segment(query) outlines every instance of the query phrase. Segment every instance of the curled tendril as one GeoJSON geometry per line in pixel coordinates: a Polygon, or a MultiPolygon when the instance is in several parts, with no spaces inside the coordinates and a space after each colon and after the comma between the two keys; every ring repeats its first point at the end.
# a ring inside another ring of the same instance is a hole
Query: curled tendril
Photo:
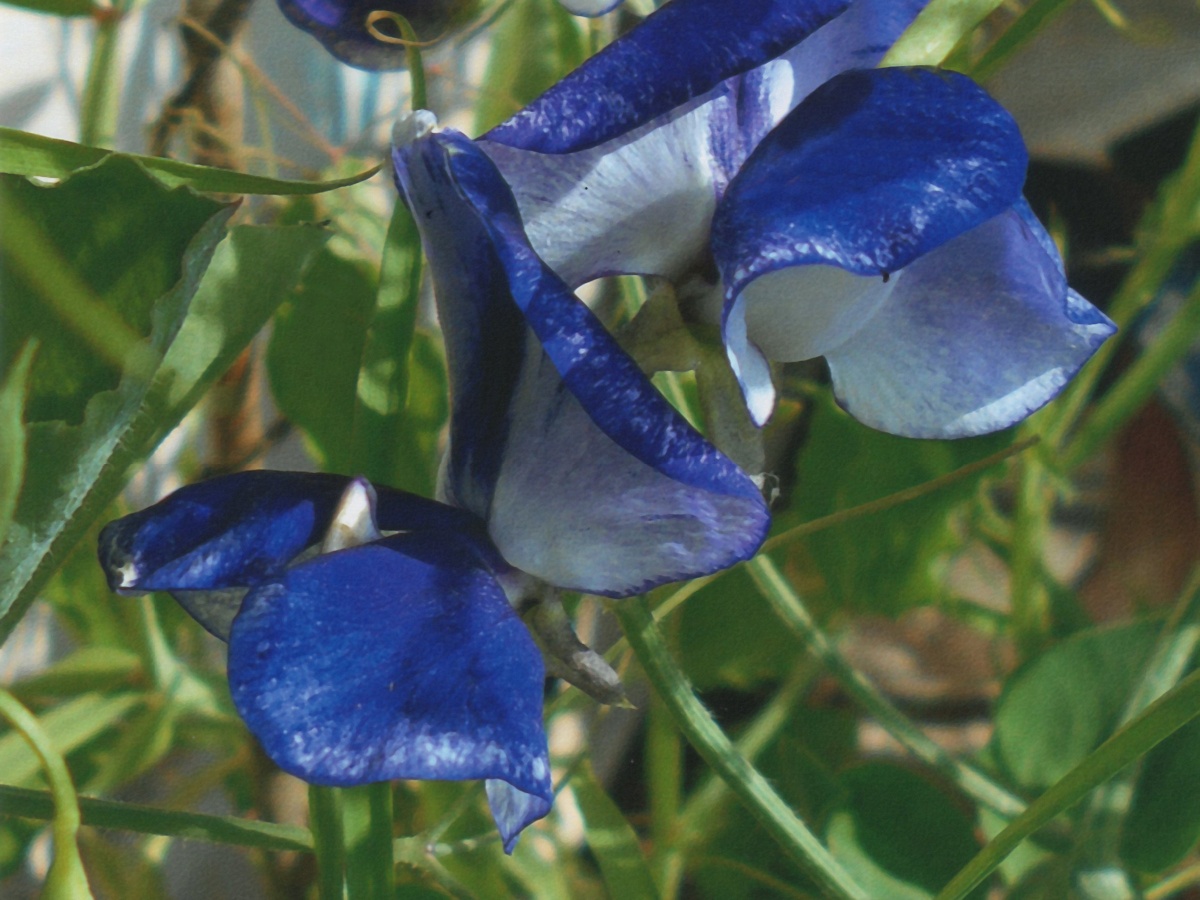
{"type": "Polygon", "coordinates": [[[430,47],[441,41],[445,36],[445,32],[437,37],[427,41],[419,41],[409,20],[400,14],[393,11],[383,10],[374,10],[367,15],[365,25],[367,32],[375,39],[383,43],[407,47],[420,48],[430,47]],[[402,36],[398,37],[380,30],[379,23],[385,21],[389,22],[397,28],[402,36]]]}

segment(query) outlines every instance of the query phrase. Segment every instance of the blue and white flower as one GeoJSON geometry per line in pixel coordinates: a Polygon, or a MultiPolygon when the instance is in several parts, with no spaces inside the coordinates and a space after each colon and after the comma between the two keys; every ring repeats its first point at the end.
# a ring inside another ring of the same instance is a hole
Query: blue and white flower
{"type": "MultiPolygon", "coordinates": [[[[416,115],[395,155],[398,182],[423,234],[445,336],[452,405],[450,440],[439,485],[445,504],[334,475],[252,471],[195,484],[108,526],[100,537],[100,557],[113,589],[126,594],[166,589],[209,630],[229,643],[228,676],[235,706],[270,756],[284,769],[316,784],[349,785],[393,779],[482,779],[506,850],[511,851],[522,829],[548,812],[553,797],[542,717],[543,661],[517,611],[564,588],[617,597],[716,571],[752,556],[765,536],[770,516],[756,484],[676,414],[593,315],[532,251],[505,181],[478,145],[457,133],[434,133],[429,114],[416,115]]],[[[540,631],[551,651],[565,657],[561,636],[540,631]]]]}
{"type": "Polygon", "coordinates": [[[729,358],[755,422],[766,422],[776,397],[767,360],[827,359],[836,396],[849,413],[875,428],[915,437],[961,437],[1005,428],[1049,401],[1115,329],[1109,320],[1068,287],[1058,251],[1021,196],[1027,154],[1013,119],[967,77],[926,69],[871,69],[923,5],[921,0],[860,0],[848,8],[841,2],[760,2],[743,15],[740,4],[703,0],[674,0],[479,141],[512,186],[533,247],[572,287],[617,272],[667,277],[691,310],[720,322],[729,358]]]}

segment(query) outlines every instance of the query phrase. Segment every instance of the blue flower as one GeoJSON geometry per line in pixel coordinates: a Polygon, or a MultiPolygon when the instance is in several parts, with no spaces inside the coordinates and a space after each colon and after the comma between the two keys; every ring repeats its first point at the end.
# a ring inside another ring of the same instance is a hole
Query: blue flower
{"type": "MultiPolygon", "coordinates": [[[[553,797],[541,712],[543,662],[515,607],[552,603],[559,587],[616,597],[722,569],[752,555],[764,538],[770,519],[758,486],[672,409],[593,315],[531,250],[509,189],[479,145],[454,132],[434,133],[429,114],[415,116],[395,154],[397,180],[423,234],[446,344],[452,413],[437,502],[334,475],[252,472],[201,482],[107,526],[100,538],[100,557],[114,591],[168,590],[210,631],[229,642],[228,675],[235,706],[270,756],[285,770],[318,784],[348,785],[395,779],[485,779],[494,818],[508,852],[525,826],[548,812],[553,797]]],[[[588,682],[587,663],[551,624],[539,632],[563,668],[588,682]]]]}
{"type": "Polygon", "coordinates": [[[844,12],[845,2],[757,2],[741,13],[742,4],[717,0],[674,0],[480,141],[514,190],[533,247],[572,287],[615,272],[666,276],[688,308],[721,324],[729,358],[755,422],[769,418],[775,397],[767,360],[791,361],[825,356],[839,403],[860,421],[892,433],[920,437],[961,437],[1006,428],[1050,400],[1115,329],[1109,320],[1068,287],[1058,251],[1021,196],[1027,155],[1015,122],[984,91],[960,74],[918,68],[870,69],[920,9],[921,0],[860,0],[844,12]]]}
{"type": "MultiPolygon", "coordinates": [[[[399,15],[408,21],[420,41],[435,42],[470,21],[480,7],[480,0],[277,0],[281,11],[292,24],[312,35],[335,57],[348,65],[367,70],[390,70],[406,67],[406,52],[398,28],[388,16],[399,15]]],[[[623,0],[561,0],[562,5],[573,14],[591,17],[603,15],[618,7],[623,0]]]]}

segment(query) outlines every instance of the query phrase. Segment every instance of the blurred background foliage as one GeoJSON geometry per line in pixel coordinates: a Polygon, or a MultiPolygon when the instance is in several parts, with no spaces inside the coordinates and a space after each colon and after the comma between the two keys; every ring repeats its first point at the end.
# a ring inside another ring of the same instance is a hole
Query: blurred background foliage
{"type": "MultiPolygon", "coordinates": [[[[1163,898],[1200,896],[1200,706],[1191,671],[1200,628],[1200,530],[1196,502],[1200,201],[1200,7],[1190,0],[942,2],[904,52],[977,75],[1016,114],[1034,156],[1026,192],[1064,250],[1072,284],[1123,328],[1060,400],[1009,433],[959,442],[910,441],[866,430],[835,407],[821,362],[782,368],[783,404],[765,433],[776,524],[765,554],[734,570],[619,605],[584,597],[571,601],[580,631],[619,665],[636,709],[605,709],[556,681],[547,684],[548,730],[559,793],[553,814],[528,831],[511,859],[501,852],[476,784],[395,783],[384,888],[366,875],[381,859],[367,793],[346,792],[342,823],[349,897],[818,898],[825,890],[742,802],[746,779],[722,768],[734,752],[695,736],[705,710],[869,897],[1163,898]],[[705,707],[669,690],[655,659],[686,675],[705,707]]],[[[445,367],[411,222],[397,213],[385,161],[389,126],[408,105],[407,74],[369,75],[340,66],[265,1],[10,0],[0,14],[0,638],[0,892],[4,897],[293,898],[341,896],[341,874],[318,871],[305,786],[274,769],[235,716],[223,676],[223,649],[168,599],[112,596],[93,556],[102,523],[201,476],[259,466],[350,472],[430,495],[447,415],[445,367]]],[[[597,21],[574,18],[553,0],[485,2],[426,52],[429,102],[444,122],[477,134],[519,108],[654,7],[641,0],[597,21]]],[[[659,379],[672,399],[703,425],[691,377],[659,379]]],[[[599,285],[594,293],[603,305],[629,285],[599,285]]]]}

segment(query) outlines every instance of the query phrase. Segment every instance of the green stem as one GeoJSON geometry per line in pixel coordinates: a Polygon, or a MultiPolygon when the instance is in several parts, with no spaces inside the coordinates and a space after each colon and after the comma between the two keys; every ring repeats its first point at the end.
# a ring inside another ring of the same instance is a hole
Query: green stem
{"type": "Polygon", "coordinates": [[[1052,504],[1052,496],[1044,464],[1038,457],[1026,457],[1018,464],[1016,506],[1014,518],[1010,584],[1013,636],[1019,648],[1027,656],[1042,646],[1052,627],[1049,598],[1043,579],[1044,568],[1043,559],[1045,536],[1052,504]]]}
{"type": "Polygon", "coordinates": [[[123,6],[115,6],[96,21],[92,51],[81,102],[80,143],[95,147],[112,148],[114,144],[118,111],[119,94],[116,79],[118,27],[123,17],[123,6]]]}
{"type": "Polygon", "coordinates": [[[959,900],[981,883],[1024,840],[1059,815],[1071,808],[1090,791],[1142,756],[1164,739],[1200,714],[1200,672],[1190,675],[1082,761],[1038,798],[957,874],[938,896],[936,900],[959,900]]]}
{"type": "MultiPolygon", "coordinates": [[[[313,852],[313,837],[306,829],[228,816],[219,816],[177,811],[129,803],[83,797],[78,800],[81,824],[94,827],[277,851],[313,852]]],[[[0,785],[0,814],[47,821],[54,817],[54,799],[48,792],[0,785]]]]}
{"type": "Polygon", "coordinates": [[[670,711],[661,700],[653,696],[649,707],[646,743],[646,774],[650,795],[651,831],[654,849],[654,872],[660,898],[670,898],[676,896],[683,873],[682,857],[670,851],[677,845],[675,832],[679,821],[683,767],[682,743],[670,711]]]}
{"type": "Polygon", "coordinates": [[[761,775],[738,753],[728,738],[695,696],[685,676],[671,657],[643,597],[628,599],[615,607],[625,635],[659,696],[671,712],[678,726],[706,763],[719,774],[768,832],[823,890],[828,898],[867,898],[865,892],[832,856],[761,775]]]}
{"type": "Polygon", "coordinates": [[[336,788],[323,787],[309,784],[308,791],[310,827],[317,859],[319,900],[343,900],[343,875],[345,868],[346,856],[343,841],[343,807],[341,791],[336,788]]]}
{"type": "Polygon", "coordinates": [[[970,796],[1005,817],[1016,816],[1026,807],[1023,801],[968,764],[956,759],[922,732],[844,658],[812,618],[794,590],[768,556],[761,554],[746,564],[748,572],[776,613],[857,703],[914,756],[944,774],[970,796]]]}
{"type": "Polygon", "coordinates": [[[393,835],[393,801],[390,782],[382,782],[343,789],[343,825],[345,837],[347,900],[392,900],[394,888],[393,835]]]}
{"type": "Polygon", "coordinates": [[[54,858],[47,876],[42,896],[48,900],[91,900],[92,896],[79,854],[76,838],[81,819],[77,795],[64,759],[55,748],[38,720],[7,691],[0,690],[0,717],[8,721],[16,731],[24,737],[38,758],[50,788],[54,809],[52,829],[54,837],[54,858]]]}
{"type": "MultiPolygon", "coordinates": [[[[1200,232],[1200,125],[1197,125],[1184,164],[1176,175],[1163,182],[1153,206],[1143,215],[1136,255],[1137,261],[1123,281],[1108,309],[1109,316],[1124,330],[1139,312],[1155,297],[1181,252],[1200,232]]],[[[1109,362],[1121,344],[1119,335],[1103,345],[1052,407],[1053,422],[1043,431],[1047,458],[1052,463],[1079,420],[1109,362]]]]}
{"type": "MultiPolygon", "coordinates": [[[[1154,649],[1124,710],[1118,726],[1125,726],[1182,679],[1200,643],[1200,565],[1194,569],[1169,618],[1164,622],[1154,649]]],[[[1077,845],[1078,869],[1121,871],[1120,848],[1121,831],[1133,798],[1138,772],[1134,767],[1093,793],[1078,831],[1077,845]]]]}
{"type": "Polygon", "coordinates": [[[1061,455],[1063,470],[1070,470],[1090,458],[1146,401],[1158,386],[1163,376],[1189,352],[1200,332],[1200,284],[1198,284],[1155,341],[1120,378],[1094,407],[1091,413],[1061,455]]]}

